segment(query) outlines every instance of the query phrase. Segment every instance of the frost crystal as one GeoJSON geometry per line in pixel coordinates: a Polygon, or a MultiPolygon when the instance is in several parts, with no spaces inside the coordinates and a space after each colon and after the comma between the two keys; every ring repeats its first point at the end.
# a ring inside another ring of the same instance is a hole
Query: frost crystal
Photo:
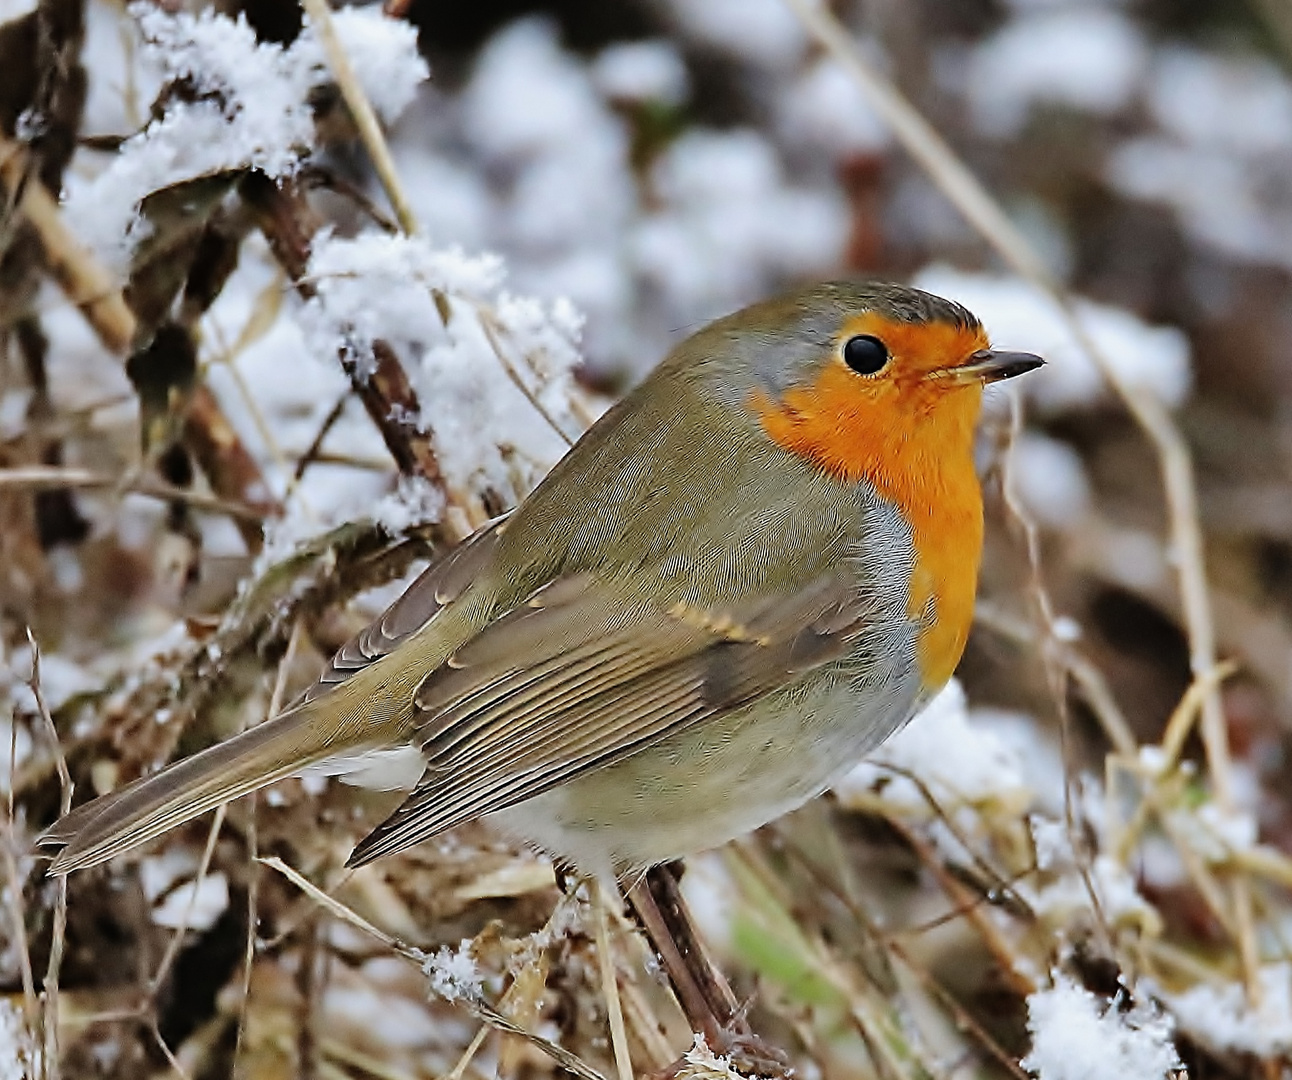
{"type": "Polygon", "coordinates": [[[483,980],[477,964],[470,952],[471,939],[463,939],[456,951],[444,946],[433,955],[427,957],[423,964],[423,971],[430,980],[432,990],[447,1001],[455,1001],[461,999],[478,999],[482,994],[483,980]]]}
{"type": "Polygon", "coordinates": [[[676,1074],[679,1080],[743,1080],[743,1074],[734,1068],[729,1057],[715,1054],[708,1045],[703,1035],[696,1033],[692,1047],[683,1055],[682,1065],[676,1074]]]}
{"type": "Polygon", "coordinates": [[[1028,996],[1028,1027],[1033,1039],[1032,1051],[1022,1060],[1022,1065],[1041,1080],[1105,1080],[1112,1077],[1160,1080],[1183,1068],[1171,1039],[1172,1021],[1146,1008],[1121,1013],[1066,977],[1058,976],[1053,987],[1028,996]]]}

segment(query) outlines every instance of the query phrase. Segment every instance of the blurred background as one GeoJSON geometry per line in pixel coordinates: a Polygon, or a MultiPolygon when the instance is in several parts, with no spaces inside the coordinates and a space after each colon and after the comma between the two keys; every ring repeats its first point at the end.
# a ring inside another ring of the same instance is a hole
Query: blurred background
{"type": "MultiPolygon", "coordinates": [[[[1194,677],[1161,464],[1152,444],[1041,287],[1014,276],[910,155],[855,80],[783,0],[412,1],[385,18],[338,20],[340,36],[381,119],[420,240],[400,241],[389,202],[299,6],[286,0],[216,4],[204,22],[178,20],[183,4],[0,0],[0,124],[6,211],[0,231],[0,741],[0,774],[12,800],[0,969],[14,1046],[24,1038],[24,971],[47,963],[57,897],[25,852],[60,800],[54,755],[30,689],[29,626],[43,649],[42,684],[81,795],[122,781],[263,716],[275,686],[288,697],[446,541],[523,496],[588,421],[700,323],[797,282],[848,275],[905,280],[967,303],[1000,346],[1044,353],[1049,367],[989,401],[981,457],[990,506],[979,623],[951,696],[833,796],[731,853],[698,860],[683,882],[716,952],[764,1030],[808,1077],[1025,1075],[1068,1077],[1044,1052],[1043,995],[1067,993],[1058,1026],[1110,1044],[1127,1030],[1160,1055],[1104,1061],[1092,1075],[1285,1076],[1292,1044],[1292,799],[1292,9],[1282,0],[844,0],[830,6],[870,66],[937,128],[1025,236],[1128,391],[1166,408],[1191,449],[1216,646],[1235,665],[1218,692],[1228,755],[1219,763],[1188,730],[1196,699],[1166,728],[1194,677]],[[471,314],[474,337],[435,319],[438,304],[471,314]]],[[[210,835],[200,822],[143,859],[72,878],[60,1019],[67,1076],[230,1075],[371,1076],[444,1076],[475,1033],[465,1013],[427,998],[421,976],[314,910],[248,853],[273,851],[326,885],[354,839],[390,802],[316,778],[283,784],[210,835]],[[246,963],[250,910],[262,948],[246,963]]],[[[495,1000],[557,900],[549,869],[477,828],[351,878],[339,895],[379,925],[428,948],[468,938],[495,1000]]],[[[523,1021],[609,1069],[591,944],[580,932],[548,949],[540,980],[518,992],[523,1021]]],[[[683,1024],[625,935],[621,975],[644,995],[637,1053],[661,1066],[687,1046],[683,1024]]],[[[546,1075],[549,1059],[493,1036],[460,1075],[546,1075]]]]}

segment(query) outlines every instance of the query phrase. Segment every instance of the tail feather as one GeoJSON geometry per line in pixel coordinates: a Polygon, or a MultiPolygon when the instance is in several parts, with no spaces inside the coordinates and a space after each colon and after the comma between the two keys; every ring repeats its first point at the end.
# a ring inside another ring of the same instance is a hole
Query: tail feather
{"type": "Polygon", "coordinates": [[[336,741],[337,725],[324,722],[310,702],[280,716],[103,797],[83,805],[55,823],[37,840],[40,848],[61,848],[51,864],[50,873],[61,875],[100,864],[218,806],[291,775],[338,752],[356,748],[336,741]]]}

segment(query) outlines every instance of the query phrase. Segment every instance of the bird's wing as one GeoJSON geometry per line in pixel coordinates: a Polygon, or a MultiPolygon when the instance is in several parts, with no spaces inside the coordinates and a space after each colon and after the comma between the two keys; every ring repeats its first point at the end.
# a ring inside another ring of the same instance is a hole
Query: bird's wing
{"type": "Polygon", "coordinates": [[[527,603],[495,621],[425,680],[416,695],[421,721],[414,736],[429,763],[424,778],[403,804],[356,848],[347,865],[355,866],[408,847],[457,824],[535,796],[586,771],[622,759],[680,729],[736,707],[792,681],[804,671],[841,656],[873,609],[847,570],[826,573],[789,594],[774,595],[724,611],[686,606],[656,607],[586,573],[559,580],[538,591],[527,603]]]}
{"type": "Polygon", "coordinates": [[[504,523],[509,515],[503,515],[489,522],[429,567],[377,618],[343,645],[334,655],[318,678],[304,693],[301,701],[310,701],[326,693],[359,671],[392,652],[424,626],[447,605],[461,595],[495,554],[504,523]]]}

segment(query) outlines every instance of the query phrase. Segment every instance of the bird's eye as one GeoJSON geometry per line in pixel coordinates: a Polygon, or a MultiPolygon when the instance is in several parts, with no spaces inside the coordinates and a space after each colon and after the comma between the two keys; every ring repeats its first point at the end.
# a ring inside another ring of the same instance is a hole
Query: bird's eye
{"type": "Polygon", "coordinates": [[[843,348],[843,357],[848,366],[857,373],[870,376],[880,371],[889,359],[888,349],[880,339],[871,335],[858,335],[848,339],[843,348]]]}

